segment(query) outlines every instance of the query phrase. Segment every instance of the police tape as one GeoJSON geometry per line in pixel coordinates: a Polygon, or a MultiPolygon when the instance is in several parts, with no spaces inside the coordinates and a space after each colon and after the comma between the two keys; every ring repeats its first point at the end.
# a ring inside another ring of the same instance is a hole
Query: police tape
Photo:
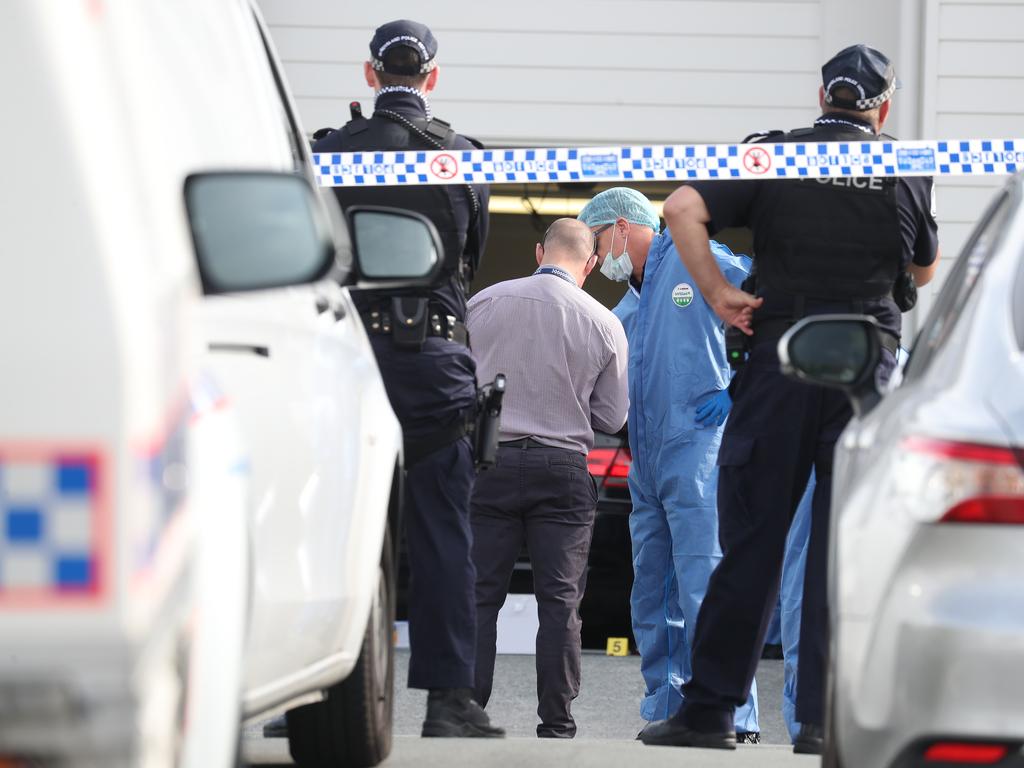
{"type": "Polygon", "coordinates": [[[444,184],[498,184],[737,179],[784,179],[889,176],[984,176],[1013,174],[1024,167],[1024,139],[978,139],[947,141],[876,141],[604,147],[329,153],[313,154],[314,172],[321,187],[444,184]]]}

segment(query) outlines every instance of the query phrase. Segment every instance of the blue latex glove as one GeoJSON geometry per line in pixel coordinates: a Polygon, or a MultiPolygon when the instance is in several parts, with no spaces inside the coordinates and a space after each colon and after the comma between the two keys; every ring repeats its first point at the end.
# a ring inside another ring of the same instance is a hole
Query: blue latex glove
{"type": "Polygon", "coordinates": [[[697,407],[695,414],[697,424],[702,427],[719,426],[723,424],[731,408],[732,402],[727,389],[719,391],[702,404],[697,407]]]}

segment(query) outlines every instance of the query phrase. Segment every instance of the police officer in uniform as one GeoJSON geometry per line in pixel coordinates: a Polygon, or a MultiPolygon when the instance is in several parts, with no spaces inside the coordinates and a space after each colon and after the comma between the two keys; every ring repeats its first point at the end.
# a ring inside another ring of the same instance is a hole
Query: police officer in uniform
{"type": "MultiPolygon", "coordinates": [[[[487,232],[488,188],[468,185],[425,185],[388,187],[335,187],[340,205],[387,205],[413,210],[427,216],[437,228],[444,246],[444,268],[441,280],[428,290],[393,292],[365,291],[352,294],[371,340],[390,401],[404,429],[406,474],[404,514],[410,572],[409,605],[411,655],[408,686],[430,690],[422,736],[504,736],[504,730],[491,726],[487,715],[472,699],[475,668],[475,586],[469,506],[475,473],[469,430],[477,407],[475,365],[465,329],[466,290],[482,254],[487,232]]],[[[473,149],[476,143],[455,133],[446,122],[433,117],[427,97],[437,83],[436,40],[426,25],[401,19],[378,27],[370,43],[371,58],[364,65],[365,82],[376,91],[374,114],[366,119],[354,110],[353,119],[337,131],[315,133],[314,152],[473,149]]]]}
{"type": "MultiPolygon", "coordinates": [[[[840,178],[697,182],[676,190],[663,208],[676,247],[706,298],[723,321],[751,335],[748,359],[733,381],[733,406],[719,451],[719,530],[724,557],[713,574],[698,618],[690,680],[684,687],[684,704],[676,716],[645,729],[641,739],[648,744],[734,748],[733,709],[746,701],[775,604],[788,528],[813,467],[816,474],[803,600],[796,719],[802,724],[793,751],[807,753],[821,752],[823,739],[824,678],[827,643],[826,566],[834,442],[852,414],[847,399],[841,392],[794,382],[780,374],[776,341],[795,321],[806,315],[841,312],[868,313],[879,321],[884,352],[879,374],[883,378],[893,370],[900,331],[900,309],[909,306],[911,276],[920,286],[932,279],[939,252],[930,178],[840,178]],[[756,296],[727,283],[709,252],[708,235],[730,226],[750,226],[754,236],[756,296]]],[[[889,60],[877,50],[858,44],[840,52],[822,67],[821,115],[810,128],[764,136],[770,142],[877,142],[897,83],[889,60]]]]}

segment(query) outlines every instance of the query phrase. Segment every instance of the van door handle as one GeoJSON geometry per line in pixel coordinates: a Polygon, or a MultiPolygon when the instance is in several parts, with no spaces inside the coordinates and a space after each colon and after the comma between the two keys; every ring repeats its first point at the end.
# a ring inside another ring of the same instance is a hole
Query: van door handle
{"type": "Polygon", "coordinates": [[[323,314],[329,311],[332,311],[336,321],[342,321],[347,315],[344,305],[340,304],[333,306],[326,297],[321,296],[316,298],[315,304],[318,314],[323,314]]]}

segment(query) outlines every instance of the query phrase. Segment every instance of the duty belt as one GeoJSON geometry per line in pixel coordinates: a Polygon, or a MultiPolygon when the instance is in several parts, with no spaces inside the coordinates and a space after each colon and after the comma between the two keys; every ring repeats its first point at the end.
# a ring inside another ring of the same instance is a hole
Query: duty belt
{"type": "MultiPolygon", "coordinates": [[[[766,343],[777,342],[797,321],[790,319],[776,318],[760,321],[754,327],[754,332],[751,344],[756,347],[766,343]]],[[[878,328],[878,336],[881,346],[895,356],[897,356],[900,344],[898,337],[890,332],[880,328],[878,328]]]]}
{"type": "MultiPolygon", "coordinates": [[[[428,314],[426,318],[426,335],[444,338],[469,347],[469,335],[466,326],[453,315],[449,314],[443,306],[431,302],[428,306],[428,314]]],[[[382,306],[377,306],[362,314],[363,323],[368,333],[374,335],[392,335],[395,328],[395,323],[401,321],[394,317],[392,311],[382,306]]],[[[414,323],[414,318],[405,318],[405,322],[410,325],[414,323]]]]}

